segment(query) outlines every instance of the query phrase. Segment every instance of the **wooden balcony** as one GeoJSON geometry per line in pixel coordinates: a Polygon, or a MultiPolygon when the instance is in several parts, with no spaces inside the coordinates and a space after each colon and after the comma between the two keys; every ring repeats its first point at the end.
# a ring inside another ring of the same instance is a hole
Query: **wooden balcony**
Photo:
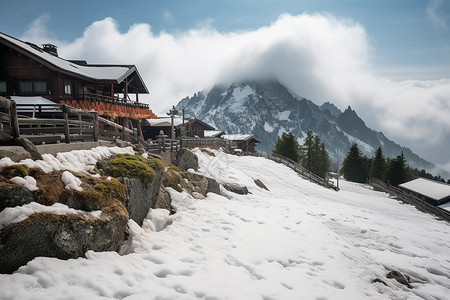
{"type": "Polygon", "coordinates": [[[132,101],[127,99],[89,93],[76,95],[75,100],[61,100],[60,103],[65,104],[88,111],[94,111],[98,112],[100,116],[109,117],[113,119],[117,117],[126,117],[132,119],[147,119],[156,118],[156,115],[149,108],[149,104],[132,101]]]}

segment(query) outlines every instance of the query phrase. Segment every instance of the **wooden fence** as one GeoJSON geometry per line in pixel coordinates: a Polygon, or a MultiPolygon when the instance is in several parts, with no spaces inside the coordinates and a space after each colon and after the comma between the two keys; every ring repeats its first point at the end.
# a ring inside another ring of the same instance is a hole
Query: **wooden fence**
{"type": "Polygon", "coordinates": [[[221,147],[229,150],[236,147],[235,143],[231,141],[223,139],[217,138],[185,138],[171,139],[166,136],[158,136],[156,140],[152,140],[148,142],[148,151],[156,153],[167,152],[173,152],[178,151],[181,149],[190,149],[198,147],[221,147]]]}
{"type": "Polygon", "coordinates": [[[450,222],[450,212],[442,208],[436,207],[417,197],[400,188],[396,187],[397,186],[388,185],[380,180],[376,179],[370,179],[369,184],[373,186],[374,189],[386,192],[394,196],[401,201],[415,206],[419,210],[427,213],[432,214],[445,221],[450,222]]]}
{"type": "Polygon", "coordinates": [[[327,188],[334,189],[337,191],[340,189],[336,186],[335,186],[333,181],[321,177],[307,170],[302,166],[291,159],[276,155],[271,154],[249,153],[245,153],[245,155],[256,156],[263,157],[269,159],[278,163],[282,163],[292,169],[299,174],[302,178],[327,188]]]}
{"type": "Polygon", "coordinates": [[[101,117],[99,117],[97,112],[88,112],[62,104],[18,104],[5,98],[1,98],[0,105],[0,124],[3,137],[8,136],[12,138],[23,137],[28,139],[36,145],[42,144],[65,143],[80,141],[95,141],[102,140],[113,141],[120,140],[136,144],[138,143],[147,147],[147,143],[141,138],[138,135],[137,129],[129,129],[101,117]]]}

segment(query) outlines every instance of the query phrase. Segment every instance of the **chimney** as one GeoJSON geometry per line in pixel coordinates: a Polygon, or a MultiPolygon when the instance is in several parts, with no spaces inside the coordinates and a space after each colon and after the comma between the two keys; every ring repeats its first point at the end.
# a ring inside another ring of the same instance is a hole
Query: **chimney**
{"type": "Polygon", "coordinates": [[[58,57],[57,48],[57,46],[52,44],[43,44],[42,47],[43,45],[43,50],[46,52],[55,56],[58,57]]]}

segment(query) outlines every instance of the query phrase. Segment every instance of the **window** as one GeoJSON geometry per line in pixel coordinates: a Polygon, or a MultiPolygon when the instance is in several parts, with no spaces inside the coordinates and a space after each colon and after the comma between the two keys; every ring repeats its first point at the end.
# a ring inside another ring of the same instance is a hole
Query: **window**
{"type": "Polygon", "coordinates": [[[20,92],[25,93],[32,93],[33,91],[33,82],[31,81],[19,81],[19,88],[20,92]]]}
{"type": "Polygon", "coordinates": [[[7,92],[6,81],[0,81],[0,93],[5,93],[7,92]]]}
{"type": "Polygon", "coordinates": [[[40,81],[34,81],[34,92],[37,93],[47,93],[47,82],[42,80],[38,80],[40,81]]]}
{"type": "Polygon", "coordinates": [[[71,95],[72,93],[72,84],[70,83],[65,83],[64,86],[64,93],[68,95],[71,95]]]}
{"type": "Polygon", "coordinates": [[[47,92],[47,82],[43,80],[22,80],[20,81],[19,82],[19,89],[21,93],[33,93],[46,94],[47,92]]]}

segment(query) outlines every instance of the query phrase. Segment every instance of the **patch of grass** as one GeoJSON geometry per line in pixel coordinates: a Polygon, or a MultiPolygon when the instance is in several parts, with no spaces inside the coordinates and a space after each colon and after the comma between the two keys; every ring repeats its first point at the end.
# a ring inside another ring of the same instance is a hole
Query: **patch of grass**
{"type": "Polygon", "coordinates": [[[102,170],[108,175],[114,177],[137,177],[143,179],[148,179],[153,181],[156,176],[154,169],[159,168],[163,166],[162,162],[158,159],[146,159],[141,156],[126,154],[118,154],[108,161],[109,166],[106,167],[102,170]]]}
{"type": "Polygon", "coordinates": [[[215,157],[215,154],[212,152],[204,148],[200,148],[200,151],[203,152],[212,157],[215,157]]]}
{"type": "Polygon", "coordinates": [[[167,167],[168,168],[173,170],[178,173],[179,173],[183,172],[176,166],[172,164],[168,164],[167,167]]]}
{"type": "Polygon", "coordinates": [[[10,179],[17,176],[21,177],[28,176],[29,174],[29,168],[26,166],[21,164],[17,164],[17,165],[8,166],[3,168],[1,172],[2,175],[8,179],[10,179]]]}
{"type": "Polygon", "coordinates": [[[45,174],[45,173],[41,168],[37,167],[32,167],[34,168],[29,168],[29,172],[28,170],[29,175],[36,178],[38,176],[45,174]]]}

